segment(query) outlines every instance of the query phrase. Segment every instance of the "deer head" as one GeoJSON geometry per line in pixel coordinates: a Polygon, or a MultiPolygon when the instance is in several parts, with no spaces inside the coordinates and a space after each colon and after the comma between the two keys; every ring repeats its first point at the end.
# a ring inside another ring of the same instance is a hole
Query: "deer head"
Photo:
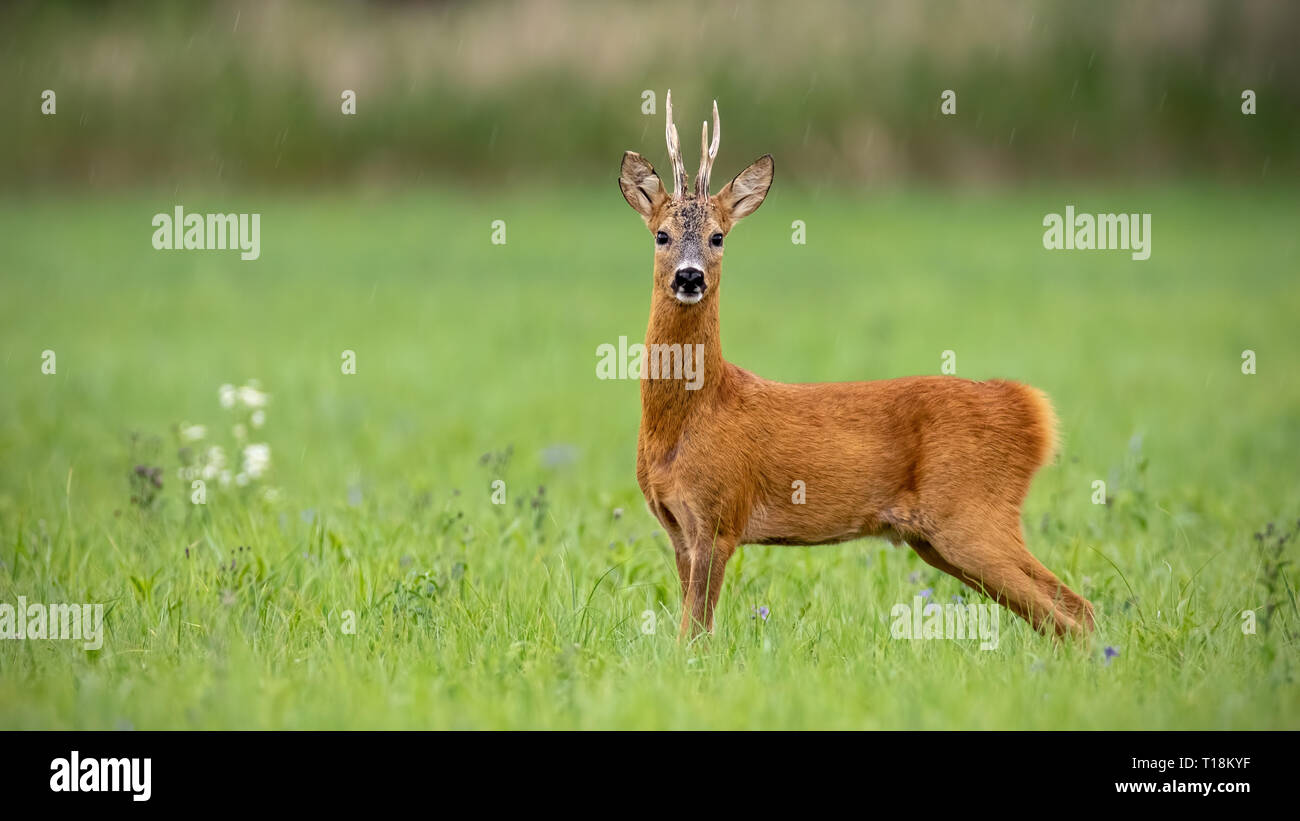
{"type": "Polygon", "coordinates": [[[713,105],[713,133],[711,145],[707,120],[703,123],[701,163],[692,194],[687,193],[688,180],[681,154],[677,130],[673,122],[671,90],[666,99],[666,140],[673,169],[674,191],[670,196],[653,166],[635,151],[624,152],[619,182],[624,198],[643,218],[655,241],[654,287],[683,306],[693,306],[717,293],[725,237],[739,220],[754,212],[762,203],[772,183],[774,167],[771,155],[761,156],[713,196],[709,195],[710,174],[720,144],[720,124],[716,100],[713,105]]]}

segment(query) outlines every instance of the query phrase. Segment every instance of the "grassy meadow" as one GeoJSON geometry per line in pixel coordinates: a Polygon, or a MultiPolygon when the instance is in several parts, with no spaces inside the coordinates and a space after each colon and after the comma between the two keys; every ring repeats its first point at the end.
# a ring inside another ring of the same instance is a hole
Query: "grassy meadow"
{"type": "Polygon", "coordinates": [[[597,345],[642,338],[649,305],[651,238],[615,191],[613,155],[608,186],[586,189],[523,188],[489,197],[463,190],[345,190],[323,195],[144,191],[0,199],[0,602],[104,602],[103,649],[71,641],[0,641],[0,728],[1300,728],[1300,616],[1294,594],[1294,541],[1274,545],[1300,519],[1300,352],[1295,191],[1186,186],[1024,189],[953,194],[921,189],[855,195],[776,184],[766,204],[729,239],[722,289],[723,354],[762,375],[788,381],[850,380],[939,372],[941,352],[954,351],[959,376],[1027,380],[1052,394],[1063,425],[1062,456],[1039,475],[1024,510],[1030,549],[1097,607],[1099,631],[1092,648],[1054,645],[1003,610],[1000,645],[891,639],[889,609],[926,589],[940,603],[968,591],[906,550],[871,541],[816,548],[746,547],[731,561],[714,637],[678,644],[679,588],[668,542],[643,504],[634,474],[638,384],[595,378],[597,345]],[[206,505],[192,505],[176,426],[206,425],[200,448],[223,443],[231,462],[237,412],[220,406],[218,387],[255,379],[270,396],[263,425],[247,435],[271,446],[270,472],[244,487],[208,482],[206,505]],[[153,251],[150,218],[182,200],[189,210],[261,212],[261,259],[242,263],[235,252],[153,251]],[[1044,251],[1041,218],[1070,204],[1080,211],[1151,211],[1152,258],[1138,263],[1121,251],[1044,251]],[[807,245],[791,243],[792,221],[806,221],[807,245]],[[1095,479],[1107,482],[1108,505],[1093,504],[1095,479]],[[1241,373],[1244,349],[1256,352],[1257,373],[1241,373]],[[505,220],[506,244],[490,242],[496,219],[505,220]],[[491,503],[495,480],[505,481],[506,504],[491,503]],[[355,352],[356,374],[342,373],[343,351],[355,352]],[[1248,608],[1260,618],[1255,634],[1241,629],[1248,608]],[[56,373],[42,373],[43,351],[55,352],[56,373]],[[159,487],[136,472],[156,467],[159,487]]]}

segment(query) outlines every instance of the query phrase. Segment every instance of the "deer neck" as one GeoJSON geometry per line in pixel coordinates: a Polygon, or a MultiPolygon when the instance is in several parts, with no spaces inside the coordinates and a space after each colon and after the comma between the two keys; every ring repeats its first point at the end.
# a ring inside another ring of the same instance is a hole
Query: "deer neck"
{"type": "Polygon", "coordinates": [[[674,448],[690,421],[691,416],[714,401],[727,375],[727,366],[721,352],[718,309],[719,293],[716,289],[695,306],[683,306],[660,288],[656,288],[652,297],[641,384],[642,411],[641,436],[652,448],[666,452],[674,448]],[[661,366],[657,372],[652,368],[657,357],[660,365],[678,354],[674,345],[680,348],[683,365],[689,356],[691,372],[682,374],[693,378],[680,378],[661,366]]]}

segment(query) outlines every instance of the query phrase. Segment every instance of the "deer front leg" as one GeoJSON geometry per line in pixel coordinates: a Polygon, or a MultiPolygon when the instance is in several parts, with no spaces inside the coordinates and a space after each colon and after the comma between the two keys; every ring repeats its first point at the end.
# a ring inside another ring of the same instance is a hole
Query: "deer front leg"
{"type": "Polygon", "coordinates": [[[726,564],[736,548],[738,539],[713,532],[706,532],[696,537],[692,542],[688,557],[689,577],[684,587],[685,593],[680,637],[693,638],[702,631],[713,632],[714,614],[724,577],[726,564]]]}
{"type": "Polygon", "coordinates": [[[685,534],[679,529],[666,529],[672,544],[682,592],[683,605],[684,608],[688,593],[691,568],[689,542],[685,534]]]}

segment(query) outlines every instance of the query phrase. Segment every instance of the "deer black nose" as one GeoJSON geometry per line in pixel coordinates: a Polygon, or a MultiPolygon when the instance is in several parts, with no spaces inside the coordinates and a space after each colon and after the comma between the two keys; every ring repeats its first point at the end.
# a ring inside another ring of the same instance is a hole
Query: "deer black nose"
{"type": "Polygon", "coordinates": [[[674,280],[674,289],[691,293],[704,290],[705,284],[703,272],[695,268],[685,268],[677,270],[674,280]]]}

